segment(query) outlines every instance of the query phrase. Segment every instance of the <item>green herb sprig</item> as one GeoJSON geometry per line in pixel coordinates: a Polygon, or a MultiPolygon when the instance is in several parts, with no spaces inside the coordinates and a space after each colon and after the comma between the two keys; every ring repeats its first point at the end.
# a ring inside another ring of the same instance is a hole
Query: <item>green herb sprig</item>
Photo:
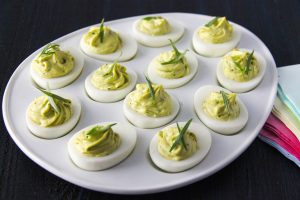
{"type": "Polygon", "coordinates": [[[97,133],[101,133],[100,134],[105,132],[118,123],[112,123],[114,124],[109,124],[105,126],[96,126],[92,128],[87,132],[85,134],[88,136],[93,135],[97,133]]]}
{"type": "Polygon", "coordinates": [[[253,57],[254,51],[253,49],[251,53],[249,56],[248,56],[246,64],[245,73],[248,75],[250,68],[251,61],[253,57]]]}
{"type": "Polygon", "coordinates": [[[108,72],[107,72],[102,76],[108,76],[112,71],[118,62],[123,53],[122,52],[121,50],[119,57],[118,55],[118,58],[115,59],[108,72]]]}
{"type": "Polygon", "coordinates": [[[152,83],[146,75],[145,74],[146,81],[149,88],[151,97],[154,99],[155,99],[155,93],[153,88],[152,83]]]}
{"type": "Polygon", "coordinates": [[[59,45],[54,43],[50,43],[46,45],[43,49],[39,56],[46,55],[50,55],[54,54],[57,48],[59,48],[59,45]]]}
{"type": "Polygon", "coordinates": [[[36,87],[36,88],[47,96],[50,104],[57,113],[60,113],[60,110],[56,103],[55,103],[54,99],[56,99],[60,101],[64,101],[62,102],[69,104],[71,103],[71,100],[63,98],[63,97],[57,95],[50,92],[49,89],[47,90],[38,86],[37,84],[36,87]]]}
{"type": "Polygon", "coordinates": [[[103,43],[104,37],[104,18],[102,18],[100,25],[100,33],[99,34],[100,38],[100,42],[103,43]]]}
{"type": "Polygon", "coordinates": [[[173,152],[172,151],[177,145],[182,144],[186,151],[187,149],[187,147],[184,140],[184,135],[187,131],[189,126],[193,119],[190,119],[181,130],[178,124],[179,123],[176,123],[178,131],[179,131],[179,134],[175,141],[171,147],[169,151],[169,152],[173,152]]]}
{"type": "Polygon", "coordinates": [[[183,59],[185,55],[188,50],[185,50],[183,53],[179,52],[179,51],[172,40],[170,38],[169,40],[171,45],[175,53],[175,58],[172,59],[168,61],[160,63],[163,65],[174,64],[181,62],[183,63],[183,59]]]}
{"type": "Polygon", "coordinates": [[[220,17],[214,17],[214,18],[203,26],[208,27],[209,27],[213,25],[220,17]]]}
{"type": "Polygon", "coordinates": [[[234,63],[237,68],[244,74],[248,75],[249,71],[250,71],[251,61],[253,58],[254,50],[252,50],[252,51],[248,57],[246,62],[246,66],[244,67],[243,67],[237,62],[232,58],[231,58],[233,63],[234,63]]]}
{"type": "Polygon", "coordinates": [[[149,17],[144,17],[143,20],[149,21],[153,19],[160,19],[163,17],[157,16],[147,16],[149,17]]]}
{"type": "Polygon", "coordinates": [[[229,100],[227,96],[228,94],[221,90],[220,93],[222,96],[226,110],[229,112],[231,112],[231,108],[229,100]]]}

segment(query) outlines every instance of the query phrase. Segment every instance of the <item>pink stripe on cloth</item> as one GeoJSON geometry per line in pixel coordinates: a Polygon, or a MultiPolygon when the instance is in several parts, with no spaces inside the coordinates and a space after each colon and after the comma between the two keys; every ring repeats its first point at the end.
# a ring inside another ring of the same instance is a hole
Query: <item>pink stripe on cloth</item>
{"type": "Polygon", "coordinates": [[[300,160],[300,154],[296,151],[288,144],[282,140],[278,137],[272,132],[263,128],[260,132],[260,135],[271,140],[277,144],[299,160],[300,160]]]}
{"type": "Polygon", "coordinates": [[[300,142],[290,129],[285,126],[281,121],[272,114],[271,113],[268,119],[260,133],[262,135],[272,140],[277,143],[298,159],[300,160],[300,142]]]}

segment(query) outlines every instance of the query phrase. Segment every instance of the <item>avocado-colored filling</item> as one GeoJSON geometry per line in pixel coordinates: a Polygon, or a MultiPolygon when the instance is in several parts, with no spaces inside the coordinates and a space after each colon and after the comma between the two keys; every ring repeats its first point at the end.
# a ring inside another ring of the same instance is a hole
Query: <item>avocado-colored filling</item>
{"type": "Polygon", "coordinates": [[[114,132],[112,128],[110,128],[107,130],[103,131],[104,126],[96,126],[81,132],[74,140],[75,147],[82,153],[87,156],[97,157],[101,157],[109,155],[115,151],[117,150],[121,143],[121,139],[118,133],[114,132]]]}
{"type": "Polygon", "coordinates": [[[146,17],[142,19],[138,25],[138,30],[148,35],[155,36],[164,35],[170,32],[170,25],[166,19],[160,16],[157,16],[153,17],[146,17]]]}
{"type": "Polygon", "coordinates": [[[174,160],[178,161],[186,159],[193,155],[197,150],[198,146],[197,145],[197,139],[193,132],[187,131],[183,136],[186,148],[181,144],[176,146],[171,152],[170,150],[171,148],[174,143],[178,137],[179,133],[178,128],[176,127],[168,127],[158,132],[158,150],[161,155],[165,158],[169,160],[174,160]]]}
{"type": "Polygon", "coordinates": [[[128,106],[135,111],[143,115],[151,117],[161,117],[170,115],[172,111],[172,102],[171,98],[168,94],[164,89],[162,85],[152,85],[154,92],[154,97],[152,97],[151,92],[147,84],[137,84],[136,86],[136,90],[130,93],[128,97],[128,106]]]}
{"type": "Polygon", "coordinates": [[[236,94],[234,93],[225,93],[227,99],[228,106],[224,100],[224,98],[221,93],[222,92],[212,92],[204,101],[202,105],[202,107],[205,113],[210,117],[218,120],[225,121],[236,119],[239,115],[240,113],[240,109],[239,105],[236,100],[236,94]]]}
{"type": "Polygon", "coordinates": [[[107,64],[103,65],[94,72],[92,76],[91,81],[92,85],[101,90],[116,90],[124,88],[130,83],[130,79],[125,67],[117,63],[112,63],[114,64],[107,64]]]}
{"type": "Polygon", "coordinates": [[[109,27],[105,26],[103,28],[103,39],[101,42],[100,35],[100,28],[98,27],[92,27],[83,37],[83,39],[84,43],[90,47],[94,53],[99,54],[110,54],[116,52],[122,45],[122,41],[118,34],[110,29],[109,27]]]}
{"type": "Polygon", "coordinates": [[[215,43],[213,44],[219,43],[223,43],[229,41],[232,37],[233,32],[233,28],[232,25],[230,25],[226,18],[227,17],[220,17],[215,19],[213,23],[209,25],[205,25],[202,27],[200,29],[198,33],[199,37],[204,41],[210,43],[215,43]]]}
{"type": "Polygon", "coordinates": [[[71,104],[55,99],[54,98],[55,105],[59,108],[59,112],[56,111],[51,105],[47,96],[41,96],[37,98],[29,105],[28,114],[28,115],[31,121],[40,126],[45,127],[51,127],[63,124],[68,121],[71,117],[73,113],[72,112],[71,104]]]}

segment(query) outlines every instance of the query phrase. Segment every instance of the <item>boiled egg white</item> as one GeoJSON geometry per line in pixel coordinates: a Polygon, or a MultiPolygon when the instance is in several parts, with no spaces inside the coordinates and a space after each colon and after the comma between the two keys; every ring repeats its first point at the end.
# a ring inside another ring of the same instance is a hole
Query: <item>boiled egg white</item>
{"type": "MultiPolygon", "coordinates": [[[[223,68],[222,65],[222,58],[218,64],[216,72],[218,81],[222,86],[233,92],[246,92],[253,89],[254,88],[260,83],[265,73],[266,67],[266,63],[265,59],[261,56],[261,54],[255,51],[253,55],[257,60],[258,65],[259,69],[259,73],[252,79],[248,81],[243,82],[239,82],[234,80],[228,79],[224,74],[223,68]]],[[[241,51],[247,52],[251,52],[253,50],[243,49],[238,49],[241,51]]],[[[227,53],[230,54],[230,53],[231,52],[227,53]]]]}
{"type": "MultiPolygon", "coordinates": [[[[189,127],[188,126],[188,131],[193,132],[197,139],[197,148],[196,152],[186,159],[178,161],[173,160],[169,160],[163,157],[158,150],[158,133],[155,135],[151,141],[149,148],[149,153],[152,160],[155,165],[161,169],[168,172],[180,172],[188,169],[193,167],[202,161],[208,153],[211,147],[212,140],[210,132],[204,125],[197,123],[191,123],[189,127]]],[[[179,123],[178,123],[180,127],[184,126],[186,122],[181,122],[179,123]]],[[[172,124],[168,126],[164,128],[164,129],[168,127],[176,127],[176,124],[172,124]]]]}
{"type": "Polygon", "coordinates": [[[114,52],[109,54],[99,54],[95,53],[91,47],[85,43],[83,37],[81,38],[80,45],[82,51],[89,56],[96,59],[107,61],[113,61],[117,60],[121,62],[129,60],[135,56],[138,48],[136,40],[129,35],[128,33],[112,29],[111,30],[119,34],[119,36],[122,42],[121,41],[122,46],[114,52]]]}
{"type": "Polygon", "coordinates": [[[205,85],[207,86],[200,87],[196,92],[194,96],[194,107],[197,114],[200,120],[208,127],[214,131],[219,133],[221,134],[228,135],[236,133],[242,129],[246,124],[248,120],[248,112],[246,107],[242,101],[237,95],[236,100],[240,108],[240,113],[238,117],[236,119],[225,121],[215,119],[207,115],[204,111],[202,107],[203,103],[208,96],[213,92],[218,92],[222,90],[223,91],[227,93],[232,93],[226,89],[222,88],[222,87],[210,85],[205,85]]]}
{"type": "Polygon", "coordinates": [[[187,51],[185,55],[185,57],[187,60],[189,67],[190,72],[186,76],[179,78],[174,79],[170,79],[164,78],[158,75],[156,71],[156,67],[158,63],[157,59],[159,58],[159,55],[154,58],[150,63],[148,67],[148,71],[147,71],[149,79],[155,84],[159,84],[164,86],[164,88],[176,88],[181,86],[185,84],[191,80],[194,77],[198,70],[198,62],[196,56],[191,51],[187,51]]]}
{"type": "Polygon", "coordinates": [[[198,33],[202,26],[198,27],[195,31],[193,35],[192,43],[195,50],[198,54],[208,57],[218,57],[223,55],[228,52],[232,49],[237,46],[240,40],[241,36],[241,31],[235,24],[231,24],[233,27],[232,37],[229,41],[222,43],[209,43],[204,41],[199,37],[198,33]]]}
{"type": "Polygon", "coordinates": [[[133,27],[132,28],[135,39],[140,43],[147,46],[152,47],[160,47],[164,46],[169,45],[169,41],[170,39],[174,42],[175,42],[181,38],[184,33],[184,26],[178,22],[174,20],[170,19],[167,19],[168,22],[170,26],[170,32],[167,33],[163,35],[149,35],[144,33],[140,31],[138,27],[142,20],[141,18],[133,23],[133,27]]]}
{"type": "Polygon", "coordinates": [[[169,94],[171,99],[172,105],[172,110],[170,114],[171,115],[160,117],[151,117],[143,115],[133,110],[129,105],[129,100],[131,93],[129,93],[125,98],[125,99],[123,103],[123,111],[126,118],[133,124],[138,127],[143,128],[154,128],[162,126],[166,124],[172,120],[176,117],[179,111],[180,107],[180,105],[177,99],[173,95],[169,94]]]}
{"type": "Polygon", "coordinates": [[[60,77],[50,78],[44,78],[39,75],[33,68],[32,64],[31,62],[30,73],[32,78],[34,82],[38,84],[40,87],[50,89],[56,89],[64,87],[68,85],[74,81],[79,76],[82,71],[84,64],[84,59],[82,53],[74,48],[72,48],[61,46],[62,51],[69,51],[70,53],[74,58],[74,67],[72,71],[65,75],[60,77]]]}
{"type": "Polygon", "coordinates": [[[82,131],[87,130],[97,125],[104,126],[112,123],[108,122],[102,122],[104,123],[95,124],[87,127],[74,134],[70,139],[68,143],[68,152],[71,159],[75,165],[82,169],[94,171],[99,170],[103,170],[112,167],[116,165],[128,157],[133,150],[135,146],[137,138],[136,130],[128,124],[122,123],[118,123],[112,127],[113,131],[117,133],[120,137],[121,141],[120,145],[115,151],[108,155],[101,157],[93,156],[89,156],[85,155],[77,149],[74,143],[74,140],[82,131]]]}
{"type": "Polygon", "coordinates": [[[89,97],[96,101],[106,103],[110,102],[114,102],[118,101],[122,99],[131,91],[132,91],[136,84],[137,80],[137,74],[132,70],[128,68],[127,67],[126,71],[130,79],[130,81],[128,85],[124,88],[116,90],[101,90],[97,88],[92,84],[91,80],[93,73],[89,74],[85,81],[85,88],[87,93],[89,97]]]}
{"type": "Polygon", "coordinates": [[[61,96],[64,98],[71,100],[71,105],[72,115],[70,119],[64,123],[60,125],[49,127],[43,127],[36,124],[30,119],[28,114],[29,108],[29,106],[26,113],[26,122],[27,126],[31,133],[38,137],[46,139],[52,139],[60,137],[66,134],[73,129],[76,125],[80,118],[81,112],[81,105],[79,100],[75,97],[68,94],[63,94],[59,96],[61,96]]]}

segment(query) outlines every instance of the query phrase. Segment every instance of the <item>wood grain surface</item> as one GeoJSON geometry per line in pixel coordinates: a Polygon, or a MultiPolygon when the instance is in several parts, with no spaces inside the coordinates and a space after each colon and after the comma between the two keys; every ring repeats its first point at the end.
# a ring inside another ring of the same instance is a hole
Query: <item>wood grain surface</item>
{"type": "MultiPolygon", "coordinates": [[[[17,0],[0,0],[0,68],[1,92],[2,96],[9,78],[20,63],[36,49],[57,38],[76,30],[98,22],[103,16],[107,21],[132,16],[149,13],[170,12],[188,12],[218,16],[226,16],[231,20],[247,28],[258,36],[266,45],[274,56],[277,66],[282,66],[300,63],[300,0],[250,0],[246,1],[212,0],[208,1],[200,0],[182,0],[178,1],[166,0],[101,0],[97,1],[53,0],[46,1],[40,0],[33,1],[17,0]]],[[[1,117],[0,150],[0,199],[162,199],[166,200],[178,198],[185,199],[300,199],[300,172],[298,167],[275,150],[257,139],[238,159],[222,170],[206,179],[185,187],[172,191],[156,194],[137,196],[127,196],[108,194],[96,192],[79,187],[63,180],[48,172],[33,162],[18,148],[9,135],[1,117]]]]}

